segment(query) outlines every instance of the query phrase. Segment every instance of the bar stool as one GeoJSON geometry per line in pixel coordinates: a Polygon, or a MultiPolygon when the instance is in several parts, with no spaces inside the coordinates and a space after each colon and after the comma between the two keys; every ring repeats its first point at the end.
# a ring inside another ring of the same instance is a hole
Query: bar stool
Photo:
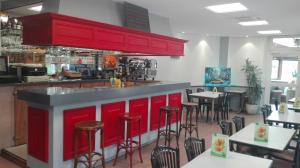
{"type": "Polygon", "coordinates": [[[156,145],[157,147],[159,142],[160,136],[164,136],[165,138],[165,146],[170,146],[171,137],[171,133],[176,135],[176,143],[177,147],[179,146],[178,142],[179,138],[179,128],[178,124],[179,114],[179,108],[170,106],[163,106],[165,107],[161,107],[159,112],[158,135],[156,143],[156,145]],[[175,113],[176,117],[176,130],[172,130],[171,127],[171,119],[174,113],[175,113]],[[165,128],[164,130],[161,130],[161,125],[160,120],[162,116],[163,115],[167,116],[166,117],[166,121],[165,128]]]}
{"type": "Polygon", "coordinates": [[[74,168],[77,168],[78,163],[82,163],[86,168],[99,167],[100,167],[100,165],[96,164],[101,161],[101,166],[105,168],[105,163],[103,139],[103,128],[104,124],[102,122],[98,121],[83,121],[76,124],[75,123],[74,142],[74,168]],[[82,154],[78,155],[78,143],[79,135],[84,132],[87,136],[88,148],[88,153],[86,154],[82,154]],[[101,146],[102,153],[92,151],[92,140],[93,134],[100,130],[101,131],[101,135],[100,136],[101,142],[100,146],[101,146]]]}
{"type": "MultiPolygon", "coordinates": [[[[120,119],[121,123],[127,124],[127,135],[124,141],[120,139],[121,135],[121,133],[122,132],[118,131],[118,139],[116,156],[114,161],[113,166],[115,166],[119,153],[121,149],[124,149],[126,153],[125,154],[125,158],[127,158],[127,154],[129,154],[130,160],[130,168],[132,168],[132,157],[134,150],[134,148],[138,148],[139,152],[140,162],[143,163],[141,149],[142,148],[141,143],[141,115],[136,115],[124,114],[120,116],[120,119]],[[138,141],[134,141],[133,138],[133,136],[132,125],[136,123],[138,123],[138,141]]],[[[116,129],[119,130],[121,129],[116,129]]]]}
{"type": "Polygon", "coordinates": [[[186,102],[182,103],[182,114],[185,107],[186,111],[185,116],[185,123],[182,123],[181,119],[180,122],[180,127],[179,134],[180,134],[182,129],[185,129],[185,138],[188,131],[190,138],[192,136],[192,132],[195,130],[197,137],[198,138],[199,138],[198,131],[198,125],[197,127],[198,119],[198,114],[197,116],[198,110],[198,105],[197,103],[189,102],[186,102]],[[196,112],[196,116],[195,123],[193,123],[193,116],[194,108],[196,112]]]}

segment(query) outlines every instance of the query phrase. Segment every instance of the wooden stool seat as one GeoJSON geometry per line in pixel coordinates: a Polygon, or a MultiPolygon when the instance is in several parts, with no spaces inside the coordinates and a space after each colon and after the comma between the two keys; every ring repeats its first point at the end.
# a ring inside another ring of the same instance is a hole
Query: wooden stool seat
{"type": "Polygon", "coordinates": [[[141,120],[142,116],[141,118],[141,115],[134,115],[128,114],[124,114],[119,117],[123,118],[123,120],[128,121],[137,121],[141,120]]]}
{"type": "Polygon", "coordinates": [[[184,102],[183,101],[182,106],[189,106],[198,107],[198,103],[192,102],[184,102]]]}
{"type": "Polygon", "coordinates": [[[160,108],[160,110],[164,110],[163,111],[168,113],[171,112],[175,111],[179,111],[179,108],[171,106],[164,106],[160,108]]]}
{"type": "Polygon", "coordinates": [[[82,131],[97,130],[102,129],[104,125],[101,121],[83,121],[75,124],[75,129],[81,130],[82,131]]]}
{"type": "MultiPolygon", "coordinates": [[[[127,137],[126,135],[124,142],[120,137],[121,133],[119,131],[118,134],[118,139],[116,156],[114,161],[113,166],[116,164],[119,153],[121,149],[125,150],[125,158],[127,158],[127,154],[129,154],[130,162],[130,168],[132,168],[132,165],[133,153],[135,149],[138,149],[141,163],[143,162],[142,158],[141,147],[142,149],[141,142],[141,122],[142,116],[140,115],[134,115],[127,113],[119,116],[120,120],[120,124],[121,123],[127,124],[127,137]],[[136,124],[134,123],[138,123],[137,128],[138,126],[138,141],[133,140],[132,129],[133,124],[136,124]]],[[[119,129],[117,128],[117,130],[121,130],[119,129]]]]}
{"type": "Polygon", "coordinates": [[[99,167],[101,166],[105,168],[104,146],[103,143],[103,128],[104,124],[100,121],[81,121],[83,122],[79,122],[74,125],[75,130],[74,139],[74,168],[77,168],[78,164],[82,164],[83,165],[87,168],[99,167]],[[86,154],[78,154],[78,139],[81,132],[85,132],[87,136],[88,149],[88,153],[86,154]],[[101,153],[93,151],[92,138],[95,137],[91,134],[94,134],[101,129],[100,139],[101,139],[101,153]],[[101,165],[98,164],[101,162],[101,165]]]}

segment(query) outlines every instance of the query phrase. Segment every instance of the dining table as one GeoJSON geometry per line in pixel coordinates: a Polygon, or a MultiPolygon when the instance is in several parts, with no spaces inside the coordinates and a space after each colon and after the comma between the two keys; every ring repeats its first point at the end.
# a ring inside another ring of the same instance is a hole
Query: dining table
{"type": "Polygon", "coordinates": [[[255,140],[255,123],[251,123],[242,129],[231,136],[229,138],[230,143],[245,145],[252,147],[259,148],[266,150],[279,152],[283,152],[287,147],[294,136],[297,130],[280,127],[272,126],[268,126],[269,128],[269,135],[268,142],[258,141],[255,140]]]}
{"type": "Polygon", "coordinates": [[[296,112],[292,110],[289,110],[286,112],[273,111],[266,119],[266,121],[270,122],[279,123],[287,124],[298,125],[299,127],[300,123],[300,113],[296,112]]]}
{"type": "MultiPolygon", "coordinates": [[[[212,116],[215,112],[215,106],[214,108],[215,104],[215,100],[216,100],[225,93],[221,92],[217,92],[207,91],[203,91],[205,92],[200,92],[189,94],[190,96],[195,98],[206,99],[210,100],[212,109],[211,110],[212,116]]],[[[211,117],[211,121],[213,121],[213,117],[211,117]]],[[[207,115],[207,122],[208,120],[208,113],[207,115]]]]}
{"type": "Polygon", "coordinates": [[[210,151],[212,150],[208,149],[203,153],[198,156],[180,168],[270,168],[273,162],[273,161],[268,159],[252,156],[234,152],[229,152],[227,157],[225,158],[220,157],[211,155],[210,151]]]}
{"type": "Polygon", "coordinates": [[[296,112],[300,112],[300,107],[296,107],[292,104],[287,104],[289,110],[294,110],[296,112]]]}

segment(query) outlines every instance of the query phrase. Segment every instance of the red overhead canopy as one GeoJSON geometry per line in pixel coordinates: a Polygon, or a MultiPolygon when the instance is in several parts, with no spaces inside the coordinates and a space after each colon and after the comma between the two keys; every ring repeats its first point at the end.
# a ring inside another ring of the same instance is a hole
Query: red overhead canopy
{"type": "Polygon", "coordinates": [[[84,48],[104,50],[122,51],[128,53],[142,53],[141,55],[182,56],[184,55],[184,44],[186,40],[150,33],[140,31],[118,26],[72,17],[53,13],[43,13],[45,14],[40,14],[22,17],[21,19],[23,26],[23,44],[27,45],[54,46],[60,46],[84,48]]]}

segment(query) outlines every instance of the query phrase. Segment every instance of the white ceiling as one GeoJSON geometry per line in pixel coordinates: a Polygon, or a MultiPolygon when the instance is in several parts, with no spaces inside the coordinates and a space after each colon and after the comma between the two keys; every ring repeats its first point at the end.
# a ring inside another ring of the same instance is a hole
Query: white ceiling
{"type": "MultiPolygon", "coordinates": [[[[283,35],[300,35],[300,0],[125,0],[127,1],[149,9],[149,12],[170,18],[173,30],[175,33],[184,31],[188,33],[207,34],[214,36],[260,36],[255,32],[259,30],[277,29],[281,30],[283,35]],[[224,14],[216,14],[204,8],[207,6],[228,3],[232,3],[234,2],[240,2],[248,8],[249,10],[245,12],[230,13],[224,14]],[[267,20],[270,24],[265,26],[245,27],[238,25],[238,21],[234,18],[239,17],[250,17],[258,17],[267,20]]],[[[117,1],[124,1],[122,0],[114,0],[117,1]]]]}

